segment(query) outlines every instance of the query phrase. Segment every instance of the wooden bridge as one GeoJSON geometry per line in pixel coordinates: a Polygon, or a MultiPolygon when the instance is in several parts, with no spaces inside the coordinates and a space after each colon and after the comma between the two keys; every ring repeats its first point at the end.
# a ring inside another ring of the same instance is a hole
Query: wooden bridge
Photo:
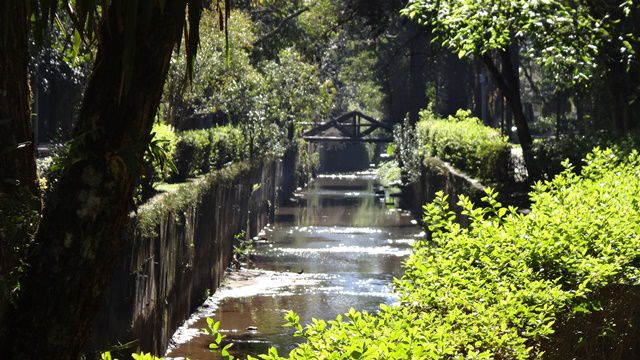
{"type": "Polygon", "coordinates": [[[393,127],[357,111],[353,111],[345,114],[337,118],[316,126],[313,128],[303,133],[303,138],[308,141],[340,141],[361,142],[384,143],[393,142],[393,127]],[[373,132],[379,129],[383,130],[383,134],[379,135],[373,136],[373,132]]]}

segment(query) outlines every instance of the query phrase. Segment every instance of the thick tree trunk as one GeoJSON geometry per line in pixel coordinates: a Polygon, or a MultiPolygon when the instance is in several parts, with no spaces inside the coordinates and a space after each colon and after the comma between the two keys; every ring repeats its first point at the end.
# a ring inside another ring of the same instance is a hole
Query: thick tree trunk
{"type": "Polygon", "coordinates": [[[23,289],[15,311],[10,320],[11,337],[3,339],[2,356],[11,359],[78,359],[89,333],[90,328],[123,242],[122,231],[132,207],[132,194],[140,173],[142,156],[149,143],[149,136],[167,72],[173,47],[180,35],[185,16],[185,0],[168,0],[161,11],[146,1],[114,0],[106,12],[99,39],[100,44],[92,74],[83,101],[78,124],[71,145],[69,158],[52,199],[46,204],[33,255],[29,259],[31,267],[23,283],[23,289]],[[132,41],[131,52],[126,51],[127,39],[132,41]],[[131,80],[125,83],[127,70],[131,80]],[[141,15],[150,10],[149,18],[141,15]],[[133,28],[131,16],[136,16],[133,28]]]}
{"type": "Polygon", "coordinates": [[[10,194],[15,192],[18,187],[25,186],[33,193],[37,193],[37,182],[33,136],[30,115],[28,72],[28,41],[27,37],[29,29],[27,11],[27,2],[23,0],[5,0],[0,7],[0,193],[10,194]]]}
{"type": "Polygon", "coordinates": [[[532,138],[529,129],[526,117],[523,110],[520,91],[519,77],[514,66],[514,63],[508,50],[501,50],[498,54],[502,64],[502,72],[496,65],[492,57],[488,53],[482,56],[483,61],[489,70],[505,98],[511,110],[517,129],[517,133],[523,152],[525,163],[529,176],[529,180],[537,180],[540,175],[532,153],[532,138]]]}
{"type": "Polygon", "coordinates": [[[418,121],[419,111],[427,107],[427,103],[426,86],[427,82],[424,72],[424,68],[428,58],[428,41],[425,35],[427,29],[414,22],[410,22],[408,26],[408,31],[411,38],[409,66],[409,94],[410,100],[409,119],[411,125],[415,125],[418,121]]]}
{"type": "MultiPolygon", "coordinates": [[[[0,319],[8,309],[13,290],[17,284],[19,274],[16,270],[34,230],[40,205],[35,160],[35,153],[30,115],[28,72],[28,30],[27,2],[23,0],[5,0],[0,5],[0,319]]],[[[0,328],[0,338],[6,336],[0,328]]]]}

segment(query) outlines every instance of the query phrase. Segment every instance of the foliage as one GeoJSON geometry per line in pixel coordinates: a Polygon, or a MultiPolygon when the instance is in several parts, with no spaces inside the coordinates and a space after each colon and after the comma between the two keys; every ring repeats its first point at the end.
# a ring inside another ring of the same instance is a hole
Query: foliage
{"type": "Polygon", "coordinates": [[[393,131],[395,148],[394,149],[396,159],[401,170],[401,181],[406,184],[415,182],[420,174],[420,165],[422,156],[418,137],[416,133],[416,129],[412,128],[407,117],[402,125],[396,125],[393,131]]]}
{"type": "Polygon", "coordinates": [[[176,175],[176,180],[181,181],[187,178],[197,176],[208,172],[209,168],[209,157],[211,154],[211,144],[210,133],[205,130],[193,130],[182,132],[178,134],[178,139],[176,146],[174,161],[177,170],[176,175]]]}
{"type": "Polygon", "coordinates": [[[172,123],[177,124],[183,117],[188,116],[219,111],[235,116],[242,113],[243,105],[251,103],[251,97],[255,94],[260,82],[260,78],[250,61],[250,51],[255,37],[251,20],[242,11],[231,11],[229,21],[229,51],[225,51],[226,46],[225,35],[218,30],[220,20],[216,11],[210,10],[205,10],[202,17],[200,47],[195,63],[192,81],[187,82],[188,75],[185,71],[185,65],[184,49],[174,55],[165,89],[165,101],[167,105],[168,114],[172,123]]]}
{"type": "Polygon", "coordinates": [[[244,230],[239,233],[235,235],[233,241],[233,252],[232,267],[235,267],[237,269],[241,268],[250,258],[250,254],[254,247],[254,243],[252,238],[247,238],[245,231],[244,230]]]}
{"type": "Polygon", "coordinates": [[[435,41],[450,49],[460,57],[470,54],[483,55],[495,50],[506,50],[511,44],[520,43],[528,45],[532,57],[542,65],[550,69],[550,73],[558,76],[557,83],[586,81],[591,75],[593,64],[597,55],[597,49],[593,44],[597,42],[601,23],[589,15],[585,6],[561,0],[531,2],[524,0],[497,2],[486,0],[457,0],[437,1],[412,0],[402,12],[406,16],[432,27],[436,36],[435,41]],[[566,74],[568,78],[559,78],[566,74]]]}
{"type": "MultiPolygon", "coordinates": [[[[147,353],[141,352],[143,353],[135,354],[135,353],[131,355],[132,359],[135,360],[164,360],[160,357],[157,357],[149,353],[147,353]]],[[[105,352],[101,354],[101,356],[100,360],[118,360],[117,358],[113,358],[110,352],[105,352]]]]}
{"type": "Polygon", "coordinates": [[[312,151],[309,149],[309,145],[303,138],[299,138],[296,144],[297,154],[296,163],[295,178],[298,179],[298,185],[303,185],[312,176],[316,173],[320,166],[320,157],[318,151],[312,151]]]}
{"type": "Polygon", "coordinates": [[[34,236],[40,220],[40,212],[41,202],[39,198],[23,188],[19,188],[17,193],[13,196],[0,192],[0,237],[4,240],[0,245],[0,253],[12,255],[0,258],[0,315],[2,315],[17,298],[21,288],[20,278],[28,269],[28,265],[25,261],[34,242],[34,236]]]}
{"type": "Polygon", "coordinates": [[[159,122],[155,122],[151,134],[152,138],[145,156],[145,161],[151,164],[154,170],[153,182],[166,181],[170,178],[171,174],[177,172],[173,159],[176,149],[177,138],[176,134],[171,126],[159,122]]]}
{"type": "Polygon", "coordinates": [[[401,179],[401,169],[396,160],[391,160],[381,164],[377,170],[377,174],[380,179],[380,184],[386,187],[391,186],[391,184],[398,183],[401,179]]]}
{"type": "MultiPolygon", "coordinates": [[[[111,2],[107,1],[88,0],[84,1],[32,0],[29,9],[29,18],[34,26],[33,34],[36,41],[41,44],[47,36],[51,25],[55,19],[59,29],[67,39],[73,39],[71,50],[67,50],[65,45],[62,52],[70,60],[91,50],[80,51],[83,47],[95,47],[96,38],[111,2]],[[70,20],[70,24],[63,24],[60,18],[70,20]]],[[[125,7],[127,22],[124,26],[127,37],[124,42],[123,67],[121,75],[126,85],[124,91],[128,91],[128,86],[133,80],[133,67],[136,42],[133,36],[136,28],[147,19],[151,17],[152,12],[165,7],[165,0],[155,0],[146,6],[129,6],[125,7]]],[[[186,0],[185,5],[188,9],[188,16],[184,17],[181,29],[184,35],[184,51],[186,72],[190,78],[194,72],[194,65],[200,41],[200,21],[204,5],[201,0],[186,0]]],[[[213,2],[220,13],[220,20],[219,29],[227,29],[231,2],[227,0],[217,0],[213,2]]],[[[176,40],[180,42],[183,36],[179,36],[176,40]]]]}
{"type": "MultiPolygon", "coordinates": [[[[441,192],[434,202],[425,206],[425,222],[433,240],[416,242],[413,253],[405,263],[406,273],[396,284],[395,290],[401,297],[397,306],[382,305],[377,314],[352,310],[332,321],[314,320],[304,328],[295,313],[286,314],[287,325],[293,327],[296,334],[309,340],[292,351],[287,359],[379,359],[529,359],[543,357],[541,342],[554,335],[555,326],[567,319],[591,313],[602,315],[600,303],[594,301],[594,294],[609,285],[622,284],[637,286],[640,273],[636,264],[640,251],[640,230],[636,220],[640,214],[640,155],[636,151],[622,158],[610,150],[595,149],[588,157],[581,175],[575,174],[570,167],[552,181],[537,184],[531,194],[532,201],[531,214],[525,215],[512,208],[505,208],[496,200],[497,194],[487,189],[484,207],[476,207],[463,195],[458,202],[470,220],[470,226],[464,229],[455,221],[445,196],[441,192]]],[[[273,348],[261,359],[282,359],[273,348]]]]}
{"type": "Polygon", "coordinates": [[[541,116],[530,124],[530,129],[532,134],[538,134],[542,135],[553,134],[556,130],[557,125],[556,124],[556,119],[552,117],[548,116],[541,116]]]}
{"type": "Polygon", "coordinates": [[[576,134],[563,136],[556,138],[551,138],[539,139],[534,142],[532,150],[539,168],[541,169],[542,175],[548,178],[552,178],[563,170],[562,162],[568,160],[574,167],[577,172],[581,171],[582,164],[585,157],[594,147],[614,147],[621,152],[629,152],[631,149],[636,148],[640,145],[636,136],[630,135],[622,139],[615,137],[605,132],[596,132],[588,134],[580,135],[576,134]]]}
{"type": "Polygon", "coordinates": [[[335,90],[331,81],[320,81],[318,70],[313,65],[306,63],[298,52],[293,49],[284,49],[278,55],[277,61],[269,61],[261,63],[261,71],[264,75],[266,100],[266,117],[274,121],[280,126],[287,126],[295,122],[323,121],[322,116],[327,114],[332,105],[335,90]]]}
{"type": "Polygon", "coordinates": [[[191,130],[178,133],[178,138],[174,158],[174,162],[176,166],[175,180],[181,181],[187,178],[204,174],[215,169],[219,169],[225,164],[229,162],[238,161],[246,159],[245,143],[241,132],[237,129],[231,126],[225,126],[223,127],[216,127],[205,130],[191,130]]]}
{"type": "Polygon", "coordinates": [[[378,61],[377,54],[355,41],[351,41],[347,45],[355,54],[346,58],[343,65],[341,66],[338,78],[342,85],[340,93],[341,97],[345,103],[341,106],[347,111],[359,111],[375,118],[380,119],[384,117],[382,111],[385,97],[376,72],[376,66],[378,61]]]}
{"type": "Polygon", "coordinates": [[[231,348],[233,344],[231,343],[224,346],[222,344],[222,340],[226,337],[220,334],[219,329],[220,323],[219,321],[215,322],[211,318],[207,318],[207,328],[204,329],[206,333],[213,337],[213,342],[209,346],[210,349],[219,351],[221,356],[225,360],[232,360],[235,358],[228,352],[229,348],[231,348]]]}
{"type": "Polygon", "coordinates": [[[505,182],[510,180],[511,166],[511,148],[506,138],[496,130],[483,125],[479,119],[470,116],[470,112],[462,110],[458,111],[455,116],[451,116],[446,119],[439,118],[427,109],[420,113],[421,120],[417,125],[418,141],[425,152],[424,156],[434,156],[451,163],[456,168],[474,177],[491,182],[505,182]]]}

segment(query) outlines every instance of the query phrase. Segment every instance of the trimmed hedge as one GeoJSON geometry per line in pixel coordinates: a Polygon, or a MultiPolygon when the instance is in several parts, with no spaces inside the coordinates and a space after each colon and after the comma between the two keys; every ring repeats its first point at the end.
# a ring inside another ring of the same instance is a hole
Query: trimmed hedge
{"type": "MultiPolygon", "coordinates": [[[[595,149],[578,176],[569,167],[552,181],[537,184],[531,194],[532,206],[529,215],[519,213],[514,207],[504,208],[496,199],[496,194],[488,189],[484,207],[476,207],[464,196],[459,201],[472,223],[465,229],[455,222],[444,195],[425,207],[425,223],[434,240],[416,242],[412,256],[405,263],[406,272],[402,279],[396,281],[396,291],[400,296],[400,304],[395,306],[382,305],[376,314],[352,310],[332,321],[315,320],[303,329],[296,314],[288,313],[287,323],[308,340],[290,353],[288,359],[528,359],[553,355],[557,349],[545,347],[556,334],[570,334],[556,343],[567,344],[574,356],[604,354],[603,358],[631,358],[628,351],[634,351],[640,341],[633,330],[640,320],[639,303],[614,297],[638,291],[609,291],[623,287],[637,290],[640,276],[640,155],[635,151],[625,157],[618,156],[610,150],[595,149]],[[585,326],[602,323],[606,326],[567,332],[565,326],[577,318],[603,319],[612,303],[636,316],[584,322],[585,326]],[[601,301],[602,294],[609,294],[608,301],[601,301]]],[[[274,348],[261,359],[281,359],[274,348]]]]}
{"type": "Polygon", "coordinates": [[[246,148],[242,134],[239,130],[231,126],[223,126],[204,130],[191,130],[178,133],[178,139],[175,148],[175,152],[173,160],[177,170],[173,180],[178,181],[183,181],[188,178],[201,175],[215,169],[219,169],[225,164],[229,162],[239,161],[247,158],[246,148]]]}
{"type": "Polygon", "coordinates": [[[418,140],[426,155],[436,157],[450,163],[455,167],[473,177],[492,183],[505,183],[512,179],[511,147],[506,137],[501,135],[497,130],[483,125],[479,119],[471,116],[469,111],[459,110],[455,116],[451,116],[446,119],[439,118],[426,109],[420,113],[421,120],[417,123],[418,140]]]}

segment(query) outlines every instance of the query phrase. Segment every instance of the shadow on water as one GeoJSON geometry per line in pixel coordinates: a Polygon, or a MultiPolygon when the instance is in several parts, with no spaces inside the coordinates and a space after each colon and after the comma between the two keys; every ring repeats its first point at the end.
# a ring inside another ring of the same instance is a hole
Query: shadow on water
{"type": "Polygon", "coordinates": [[[220,289],[177,331],[167,352],[169,358],[189,358],[193,360],[218,359],[217,355],[208,350],[210,339],[201,329],[206,326],[206,316],[221,321],[221,331],[233,345],[233,355],[243,357],[266,351],[271,346],[275,346],[281,354],[287,353],[301,340],[291,335],[292,330],[282,327],[285,313],[289,310],[297,312],[305,323],[314,318],[329,320],[353,307],[360,310],[376,311],[380,303],[392,303],[397,300],[391,292],[392,279],[402,274],[401,264],[410,251],[412,242],[420,230],[412,219],[410,213],[386,208],[383,199],[376,195],[379,186],[374,175],[365,172],[339,175],[320,175],[308,188],[296,195],[297,203],[279,209],[275,224],[265,230],[265,236],[258,241],[253,252],[251,263],[243,270],[231,272],[225,285],[220,289]]]}

